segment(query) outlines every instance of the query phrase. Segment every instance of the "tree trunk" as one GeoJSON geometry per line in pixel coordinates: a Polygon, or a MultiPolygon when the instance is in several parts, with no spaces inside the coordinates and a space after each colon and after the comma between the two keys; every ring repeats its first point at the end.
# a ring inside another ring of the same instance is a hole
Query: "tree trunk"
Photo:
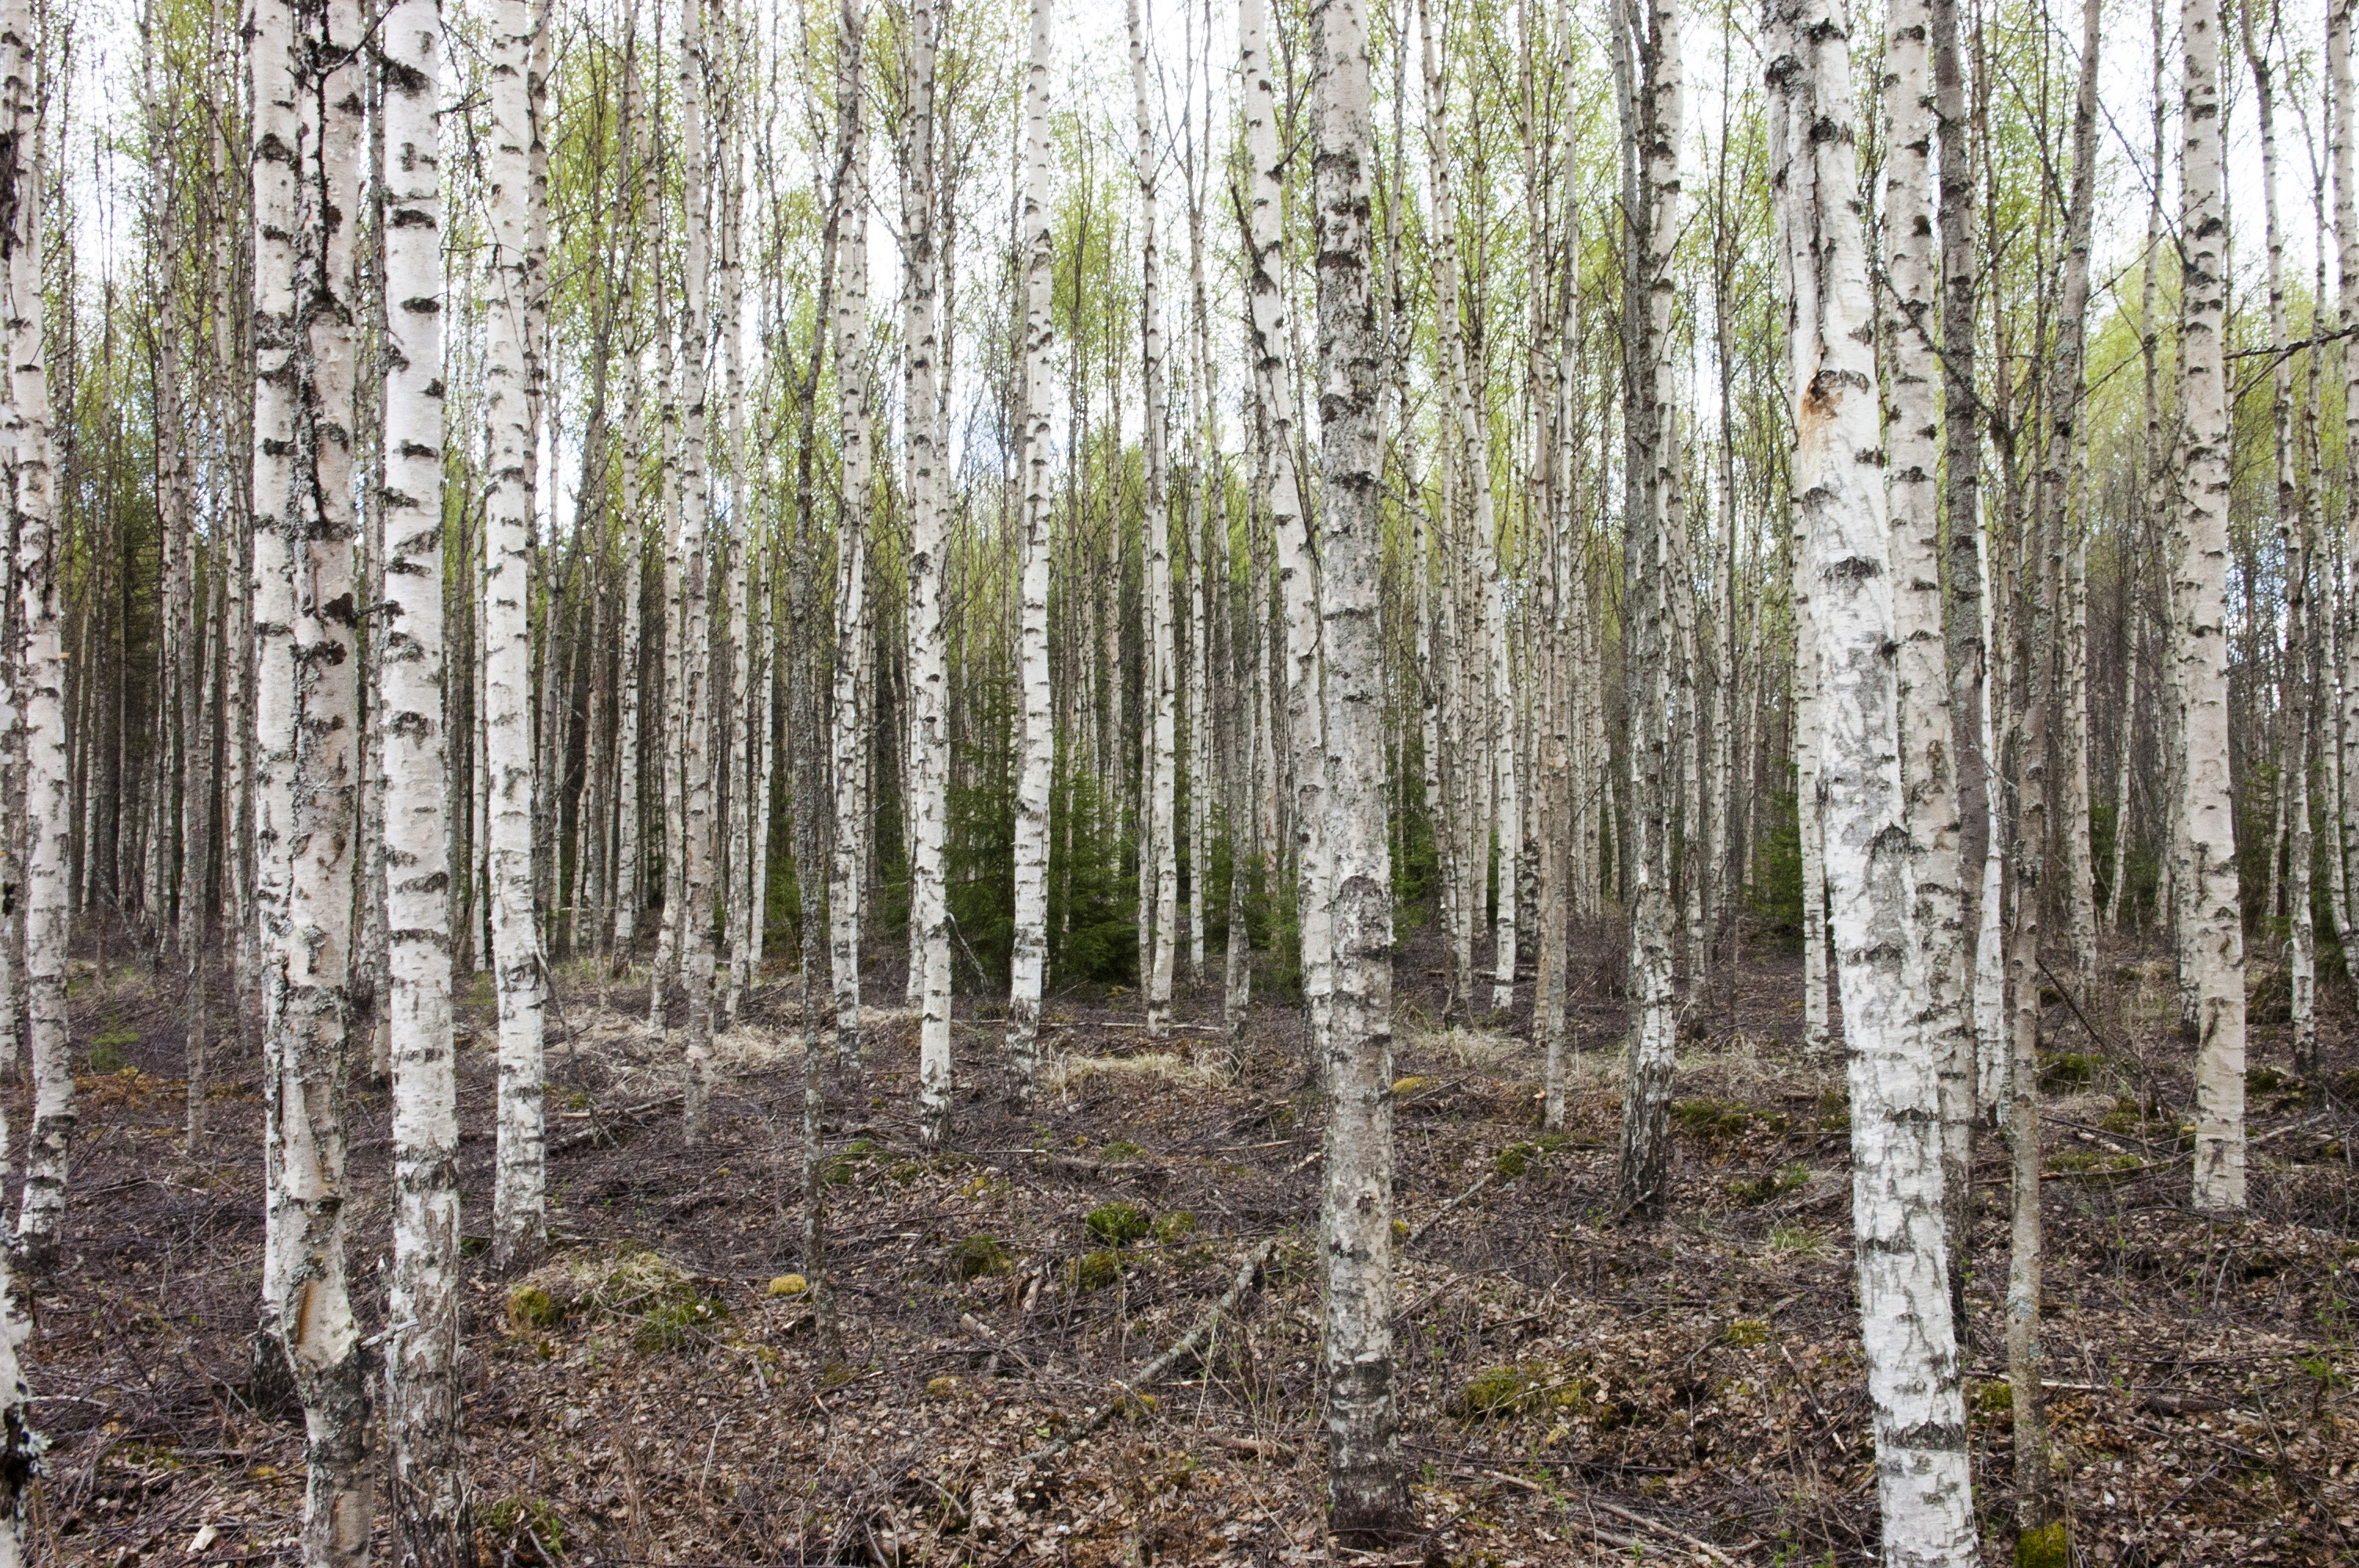
{"type": "Polygon", "coordinates": [[[491,78],[493,132],[487,164],[495,288],[486,308],[485,400],[492,441],[485,525],[484,598],[485,768],[490,776],[488,867],[498,1029],[498,1116],[492,1256],[504,1271],[530,1267],[542,1250],[545,1170],[542,965],[535,900],[534,838],[533,666],[529,616],[533,536],[530,473],[536,460],[530,394],[531,252],[532,23],[527,0],[501,0],[495,11],[491,78]]]}
{"type": "MultiPolygon", "coordinates": [[[[1895,0],[1888,28],[1883,86],[1889,136],[1886,168],[1885,246],[1893,299],[1885,325],[1889,404],[1886,480],[1898,650],[1896,667],[1902,742],[1901,762],[1916,897],[1914,914],[1929,1006],[1921,1023],[1938,1078],[1951,1278],[1962,1285],[1969,1242],[1973,1051],[1962,937],[1963,906],[1951,674],[1943,638],[1936,393],[1940,373],[1934,338],[1937,319],[1933,149],[1938,89],[1930,72],[1933,20],[1927,0],[1895,0]]],[[[1962,1294],[1953,1289],[1952,1304],[1962,1321],[1962,1294]]]]}
{"type": "MultiPolygon", "coordinates": [[[[1296,849],[1297,911],[1303,992],[1309,1033],[1305,1061],[1313,1074],[1322,1070],[1326,1059],[1332,952],[1322,764],[1321,651],[1315,565],[1297,470],[1295,417],[1285,358],[1289,325],[1280,285],[1282,168],[1265,0],[1239,0],[1239,31],[1247,150],[1253,171],[1246,259],[1249,348],[1267,453],[1266,506],[1284,627],[1286,734],[1295,793],[1289,816],[1296,849]]],[[[1282,778],[1287,771],[1273,754],[1274,772],[1282,778]]]]}
{"type": "Polygon", "coordinates": [[[388,1305],[386,1434],[397,1554],[401,1568],[453,1568],[474,1561],[471,1512],[461,1453],[457,1086],[451,1018],[443,655],[441,220],[437,122],[442,30],[437,0],[399,0],[386,19],[384,74],[387,354],[385,382],[384,632],[381,681],[387,957],[383,1011],[391,1040],[394,1258],[388,1305]]]}
{"type": "Polygon", "coordinates": [[[1128,0],[1130,52],[1137,130],[1136,171],[1142,210],[1140,317],[1143,346],[1145,619],[1149,644],[1146,757],[1148,766],[1146,847],[1153,858],[1151,873],[1142,871],[1142,882],[1151,890],[1151,950],[1145,981],[1147,1033],[1155,1038],[1168,1032],[1177,936],[1176,702],[1177,691],[1169,546],[1170,524],[1167,471],[1165,341],[1161,303],[1156,165],[1145,43],[1137,0],[1128,0]]]}
{"type": "Polygon", "coordinates": [[[1366,266],[1371,186],[1370,70],[1364,20],[1356,0],[1319,0],[1312,12],[1323,498],[1319,555],[1321,619],[1323,640],[1323,806],[1330,819],[1334,922],[1332,1030],[1323,1043],[1329,1100],[1322,1214],[1327,1267],[1324,1346],[1329,1444],[1328,1502],[1332,1527],[1349,1536],[1372,1536],[1396,1526],[1408,1506],[1399,1462],[1392,1346],[1391,885],[1384,770],[1385,653],[1381,625],[1383,542],[1380,401],[1385,369],[1366,266]]]}
{"type": "Polygon", "coordinates": [[[1821,654],[1819,729],[1832,939],[1839,947],[1852,1109],[1856,1281],[1875,1425],[1885,1561],[1897,1564],[1969,1564],[1980,1561],[1944,1245],[1939,1075],[1916,1022],[1928,1007],[1899,761],[1901,728],[1893,653],[1897,629],[1880,473],[1868,271],[1857,202],[1849,22],[1842,5],[1821,0],[1780,0],[1769,11],[1764,43],[1771,96],[1768,130],[1795,438],[1790,481],[1803,552],[1806,606],[1821,654]]]}
{"type": "Polygon", "coordinates": [[[840,17],[836,87],[837,132],[842,166],[837,185],[840,278],[834,320],[841,470],[838,512],[837,571],[832,697],[834,831],[830,902],[832,974],[838,1065],[856,1074],[859,1066],[861,865],[867,827],[860,785],[865,749],[861,719],[860,677],[864,656],[865,570],[871,461],[868,402],[868,157],[861,94],[864,29],[864,0],[843,0],[840,17]]]}
{"type": "Polygon", "coordinates": [[[1052,344],[1053,226],[1051,211],[1049,87],[1053,16],[1049,0],[1032,0],[1026,101],[1026,179],[1019,241],[1025,259],[1026,313],[1023,347],[1023,513],[1019,539],[1020,616],[1018,743],[1015,851],[1015,937],[1007,1043],[1008,1094],[1018,1108],[1029,1106],[1033,1090],[1039,1006],[1048,951],[1047,906],[1050,788],[1056,745],[1049,655],[1049,598],[1053,551],[1049,435],[1049,354],[1052,344]]]}
{"type": "Polygon", "coordinates": [[[351,441],[357,345],[353,220],[360,210],[360,8],[345,0],[315,10],[272,14],[254,43],[256,101],[285,92],[271,113],[294,132],[285,206],[256,199],[257,227],[280,211],[291,216],[283,276],[287,311],[256,320],[284,321],[286,358],[274,368],[287,395],[283,425],[293,436],[280,489],[257,494],[276,537],[256,575],[257,625],[262,631],[260,725],[273,778],[261,851],[276,861],[274,897],[263,903],[266,966],[266,1157],[274,1169],[266,1287],[275,1292],[276,1324],[306,1416],[308,1472],[302,1555],[315,1565],[364,1562],[370,1532],[367,1357],[353,1312],[345,1260],[348,1031],[358,758],[354,744],[359,666],[351,441]]]}
{"type": "Polygon", "coordinates": [[[2219,0],[2182,0],[2183,79],[2182,213],[2184,330],[2181,504],[2187,535],[2180,572],[2185,629],[2180,655],[2186,716],[2185,813],[2190,854],[2192,929],[2186,943],[2200,1005],[2194,1201],[2200,1210],[2235,1211],[2245,1207],[2245,989],[2230,770],[2225,607],[2229,494],[2229,427],[2223,359],[2226,314],[2224,172],[2218,62],[2222,13],[2219,0]]]}
{"type": "Polygon", "coordinates": [[[913,968],[922,975],[919,1104],[923,1139],[934,1144],[947,1134],[952,1084],[951,1032],[951,973],[947,894],[943,878],[949,721],[943,601],[949,515],[940,391],[941,274],[936,234],[938,124],[935,69],[939,16],[934,0],[912,0],[905,62],[908,92],[903,196],[905,268],[903,302],[911,580],[908,654],[912,754],[909,769],[913,838],[912,872],[913,968]]]}
{"type": "Polygon", "coordinates": [[[1650,0],[1644,18],[1626,5],[1617,9],[1617,49],[1633,59],[1629,130],[1636,138],[1637,204],[1626,228],[1625,313],[1631,319],[1628,415],[1635,468],[1627,524],[1625,656],[1631,708],[1631,806],[1636,841],[1630,892],[1632,1019],[1617,1187],[1621,1205],[1639,1218],[1658,1218],[1669,1197],[1669,1102],[1679,1013],[1672,924],[1672,832],[1684,709],[1675,695],[1679,624],[1673,576],[1684,563],[1672,323],[1672,252],[1680,226],[1678,151],[1683,132],[1684,79],[1680,0],[1650,0]]]}
{"type": "MultiPolygon", "coordinates": [[[[0,441],[8,452],[8,515],[16,615],[9,670],[16,730],[5,739],[12,751],[21,739],[25,836],[17,888],[23,902],[23,982],[36,1092],[36,1127],[46,1109],[50,1120],[56,1205],[45,1227],[27,1238],[54,1246],[72,1116],[66,1003],[70,827],[65,669],[60,625],[65,598],[60,533],[52,488],[50,405],[44,337],[43,260],[47,151],[39,128],[36,33],[29,0],[8,0],[0,8],[0,118],[16,151],[0,186],[5,220],[6,397],[0,404],[0,441]]],[[[29,1396],[16,1354],[27,1339],[23,1286],[11,1280],[9,1249],[0,1248],[0,1558],[12,1564],[28,1560],[24,1533],[42,1441],[29,1425],[29,1396]]]]}

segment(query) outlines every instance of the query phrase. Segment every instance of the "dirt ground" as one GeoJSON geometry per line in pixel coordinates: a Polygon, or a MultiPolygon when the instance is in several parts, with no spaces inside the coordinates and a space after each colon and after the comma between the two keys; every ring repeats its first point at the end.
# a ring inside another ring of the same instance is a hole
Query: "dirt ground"
{"type": "MultiPolygon", "coordinates": [[[[565,968],[549,1023],[552,1258],[528,1280],[469,1279],[465,1413],[480,1552],[497,1563],[1872,1563],[1873,1460],[1850,1275],[1847,1107],[1839,1065],[1802,1059],[1799,964],[1755,953],[1721,981],[1680,1069],[1673,1217],[1643,1227],[1613,1217],[1621,1012],[1603,931],[1576,965],[1578,1076],[1567,1137],[1536,1132],[1539,1066],[1523,1019],[1440,1022],[1430,935],[1401,959],[1396,1213],[1409,1229],[1396,1322],[1404,1445],[1419,1537],[1376,1554],[1334,1546],[1321,1530],[1317,1099],[1300,1089],[1299,1011],[1261,995],[1234,1066],[1219,1052],[1217,981],[1182,995],[1173,1040],[1147,1042],[1134,997],[1080,989],[1049,1000],[1045,1089],[1027,1118],[1001,1107],[997,1008],[961,996],[954,1147],[921,1151],[912,1118],[916,1024],[890,1006],[869,1014],[864,1085],[832,1091],[829,1219],[847,1360],[818,1364],[806,1300],[772,1285],[800,1265],[799,1042],[790,979],[755,992],[720,1047],[727,1076],[708,1147],[682,1147],[673,1056],[645,1034],[646,985],[565,968]],[[1130,1389],[1135,1373],[1198,1323],[1254,1248],[1275,1239],[1260,1285],[1155,1387],[1130,1389]],[[1109,1404],[1120,1413],[1058,1452],[1109,1404]]],[[[2117,1565],[2359,1562],[2359,1234],[2354,1212],[2359,1074],[2349,990],[2327,989],[2324,1068],[2295,1079],[2279,1021],[2255,1027],[2253,1217],[2214,1225],[2187,1213],[2188,1049],[2167,1026],[2168,968],[2124,949],[2082,1022],[2062,1001],[2049,1010],[2047,1336],[2052,1425],[2077,1562],[2117,1565]]],[[[212,1141],[196,1161],[181,1152],[181,1032],[169,998],[138,971],[82,961],[72,991],[82,1120],[61,1262],[33,1286],[27,1374],[50,1454],[33,1523],[43,1559],[71,1563],[291,1563],[302,1490],[301,1422],[247,1399],[262,1227],[258,1075],[234,1035],[216,1045],[212,1141]]],[[[2006,1280],[2005,1149],[1985,1134],[1978,1159],[1969,1359],[1977,1494],[1997,1564],[2013,1463],[1997,1300],[2006,1280]]],[[[366,1333],[382,1327],[387,1228],[386,1096],[354,1088],[351,1240],[366,1333]]],[[[461,1005],[465,1229],[487,1219],[495,1073],[489,985],[479,979],[461,1005]]],[[[871,1000],[899,1000],[896,963],[867,977],[871,1000]]],[[[11,1123],[25,1126],[26,1089],[8,1086],[11,1123]]]]}

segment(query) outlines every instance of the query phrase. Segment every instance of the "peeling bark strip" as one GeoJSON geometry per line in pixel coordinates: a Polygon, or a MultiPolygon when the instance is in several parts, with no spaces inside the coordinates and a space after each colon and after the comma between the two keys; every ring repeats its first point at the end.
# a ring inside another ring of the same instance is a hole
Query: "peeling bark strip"
{"type": "Polygon", "coordinates": [[[1367,265],[1372,178],[1371,77],[1364,16],[1357,0],[1320,0],[1311,12],[1322,500],[1318,591],[1324,655],[1322,784],[1330,834],[1334,942],[1330,1030],[1324,1043],[1324,1075],[1330,1098],[1321,1208],[1327,1273],[1324,1346],[1329,1444],[1328,1503],[1332,1528],[1347,1533],[1383,1532],[1397,1524],[1408,1504],[1400,1466],[1391,1339],[1392,1085],[1391,866],[1384,767],[1385,653],[1380,619],[1383,557],[1380,407],[1385,368],[1367,265]]]}
{"type": "Polygon", "coordinates": [[[2229,744],[2226,611],[2230,437],[2223,358],[2226,308],[2224,182],[2218,59],[2222,13],[2220,0],[2182,0],[2183,71],[2181,234],[2183,313],[2181,491],[2185,550],[2178,569],[2182,630],[2179,658],[2184,711],[2183,812],[2191,859],[2191,928],[2181,937],[2198,999],[2197,1124],[2192,1200],[2198,1209],[2234,1211],[2245,1207],[2245,998],[2241,906],[2234,846],[2229,744]]]}
{"type": "Polygon", "coordinates": [[[386,321],[383,642],[379,726],[383,737],[386,991],[380,1003],[390,1033],[394,1182],[393,1256],[386,1354],[388,1473],[397,1563],[403,1568],[444,1568],[473,1560],[473,1523],[460,1447],[458,1130],[451,993],[450,846],[443,695],[444,603],[442,513],[442,216],[437,126],[442,32],[437,0],[397,0],[385,20],[383,61],[386,321]]]}
{"type": "Polygon", "coordinates": [[[1790,479],[1821,676],[1817,716],[1832,943],[1838,957],[1852,1102],[1856,1283],[1875,1432],[1886,1563],[1967,1566],[1980,1560],[1944,1244],[1939,1081],[1919,1022],[1928,1004],[1901,772],[1894,597],[1879,453],[1871,300],[1856,181],[1849,18],[1841,0],[1772,0],[1766,19],[1771,181],[1777,212],[1782,301],[1787,310],[1788,387],[1796,432],[1790,479]]]}
{"type": "Polygon", "coordinates": [[[532,741],[533,669],[529,606],[534,546],[530,477],[537,444],[529,389],[530,216],[533,22],[527,0],[496,0],[489,80],[493,127],[486,164],[494,286],[485,309],[484,396],[491,434],[483,581],[484,730],[489,783],[488,863],[493,953],[498,1014],[498,1115],[492,1255],[502,1270],[530,1266],[542,1251],[545,1206],[543,974],[533,880],[535,762],[532,741]]]}

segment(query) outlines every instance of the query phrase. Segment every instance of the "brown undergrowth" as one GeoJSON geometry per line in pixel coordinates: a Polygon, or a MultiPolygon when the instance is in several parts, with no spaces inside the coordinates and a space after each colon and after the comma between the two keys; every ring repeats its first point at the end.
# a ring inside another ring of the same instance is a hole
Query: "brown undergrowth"
{"type": "MultiPolygon", "coordinates": [[[[1801,1061],[1795,965],[1750,959],[1701,1015],[1680,1067],[1674,1219],[1637,1228],[1612,1212],[1620,1004],[1591,994],[1577,1003],[1578,1079],[1562,1134],[1536,1127],[1538,1065],[1520,1020],[1432,1021],[1428,953],[1411,952],[1397,1051],[1398,1386],[1416,1533],[1383,1554],[1332,1547],[1320,1530],[1318,1100],[1300,1086],[1299,1012],[1265,1000],[1232,1060],[1215,1030],[1217,992],[1183,997],[1173,1039],[1145,1041],[1131,998],[1078,991],[1049,1000],[1042,1096],[1027,1116],[1000,1104],[992,1010],[962,997],[960,1112],[952,1148],[919,1148],[910,1110],[915,1027],[897,1011],[870,1015],[864,1082],[831,1090],[829,1220],[847,1358],[819,1364],[799,1291],[799,1046],[790,982],[757,991],[721,1051],[730,1072],[708,1148],[680,1145],[670,1054],[643,1035],[644,989],[566,971],[550,1027],[553,1254],[527,1279],[469,1279],[465,1411],[478,1546],[487,1561],[524,1563],[1866,1563],[1874,1559],[1873,1464],[1849,1274],[1847,1109],[1839,1065],[1801,1061]],[[1129,1379],[1200,1321],[1251,1248],[1276,1238],[1260,1289],[1153,1388],[1129,1379]],[[1111,1403],[1116,1418],[1056,1451],[1111,1403]]],[[[2161,1029],[2147,971],[2125,961],[2090,1027],[2051,1009],[2048,1336],[2057,1454],[2080,1562],[2100,1564],[2352,1562],[2359,1553],[2353,1141],[2359,1097],[2346,1000],[2330,1011],[2328,1067],[2296,1079],[2271,1029],[2256,1031],[2254,1217],[2213,1225],[2185,1213],[2186,1049],[2161,1029]]],[[[72,1006],[85,1112],[62,1264],[37,1284],[27,1371],[50,1452],[33,1528],[51,1562],[290,1563],[303,1484],[300,1422],[247,1400],[261,1229],[258,1081],[234,1039],[217,1044],[212,1141],[196,1161],[179,1151],[180,1031],[168,997],[136,972],[79,970],[72,1006]]],[[[2004,1151],[1986,1136],[1978,1165],[1969,1392],[1980,1494],[1997,1563],[2012,1458],[1995,1296],[2005,1274],[2004,1151]]],[[[354,1092],[353,1253],[367,1333],[382,1328],[386,1117],[381,1091],[354,1092]]],[[[466,1228],[486,1214],[494,1075],[487,994],[462,1007],[466,1228]]]]}

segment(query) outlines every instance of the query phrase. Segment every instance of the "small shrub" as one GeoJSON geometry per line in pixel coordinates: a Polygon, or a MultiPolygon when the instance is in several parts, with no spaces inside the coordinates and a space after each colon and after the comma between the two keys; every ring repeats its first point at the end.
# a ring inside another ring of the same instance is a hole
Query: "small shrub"
{"type": "Polygon", "coordinates": [[[119,1073],[128,1065],[123,1054],[114,1043],[98,1044],[86,1054],[84,1060],[85,1071],[93,1075],[119,1073]]]}
{"type": "Polygon", "coordinates": [[[2271,1093],[2286,1087],[2293,1081],[2288,1075],[2271,1065],[2259,1065],[2249,1068],[2245,1075],[2246,1089],[2253,1093],[2271,1093]]]}
{"type": "Polygon", "coordinates": [[[1013,1265],[1006,1249],[990,1234],[977,1234],[962,1239],[951,1248],[949,1256],[950,1271],[956,1279],[968,1280],[1007,1273],[1013,1265]]]}
{"type": "Polygon", "coordinates": [[[1075,1260],[1069,1268],[1069,1283],[1078,1292],[1094,1292],[1113,1285],[1120,1278],[1121,1267],[1119,1254],[1108,1249],[1089,1253],[1075,1260]]]}
{"type": "Polygon", "coordinates": [[[1149,1235],[1150,1226],[1147,1217],[1134,1204],[1118,1200],[1092,1210],[1086,1217],[1085,1226],[1090,1235],[1106,1247],[1118,1248],[1149,1235]]]}
{"type": "Polygon", "coordinates": [[[1501,1152],[1495,1160],[1494,1170],[1502,1180],[1514,1180],[1526,1173],[1531,1158],[1538,1153],[1537,1146],[1529,1142],[1518,1142],[1501,1152]]]}

